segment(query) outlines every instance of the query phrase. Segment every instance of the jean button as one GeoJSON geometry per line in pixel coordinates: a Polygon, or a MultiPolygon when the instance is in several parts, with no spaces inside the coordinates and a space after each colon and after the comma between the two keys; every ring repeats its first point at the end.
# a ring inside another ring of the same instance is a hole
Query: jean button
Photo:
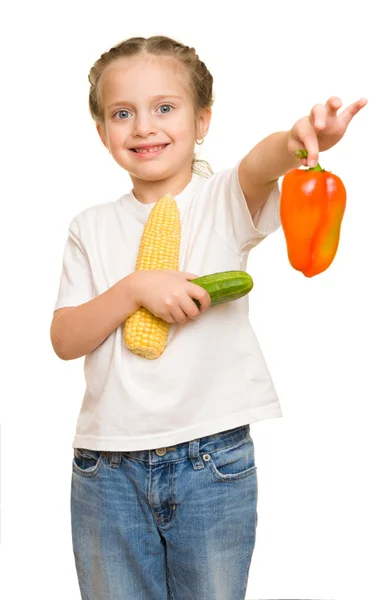
{"type": "Polygon", "coordinates": [[[209,454],[205,454],[204,453],[203,458],[205,461],[209,461],[210,460],[210,456],[209,454]]]}
{"type": "Polygon", "coordinates": [[[158,448],[160,449],[156,449],[155,451],[158,456],[163,456],[165,455],[167,451],[166,448],[158,448]]]}

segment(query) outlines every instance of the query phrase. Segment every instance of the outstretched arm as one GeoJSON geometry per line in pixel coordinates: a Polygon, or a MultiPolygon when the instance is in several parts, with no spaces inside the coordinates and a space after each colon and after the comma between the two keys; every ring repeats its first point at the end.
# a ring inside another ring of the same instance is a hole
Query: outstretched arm
{"type": "Polygon", "coordinates": [[[366,99],[362,98],[348,107],[337,116],[337,112],[343,103],[338,97],[330,97],[325,105],[319,103],[313,107],[309,115],[298,120],[290,131],[277,132],[270,135],[257,144],[242,160],[239,167],[239,178],[240,184],[246,198],[250,214],[254,216],[267,199],[277,180],[289,170],[300,165],[315,166],[318,161],[318,153],[334,146],[343,136],[351,120],[367,103],[366,99]],[[296,150],[301,148],[307,150],[308,158],[299,160],[294,156],[296,150]]]}

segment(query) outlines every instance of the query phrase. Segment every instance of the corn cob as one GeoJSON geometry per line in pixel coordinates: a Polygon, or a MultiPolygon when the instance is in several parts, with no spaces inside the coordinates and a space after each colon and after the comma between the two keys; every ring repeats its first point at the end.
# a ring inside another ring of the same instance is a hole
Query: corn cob
{"type": "MultiPolygon", "coordinates": [[[[176,201],[170,194],[166,194],[157,201],[151,211],[143,231],[138,255],[135,270],[171,269],[178,270],[179,264],[180,234],[180,215],[176,201]]],[[[140,307],[137,311],[128,317],[125,322],[123,335],[126,346],[134,353],[148,359],[158,358],[163,352],[166,346],[170,324],[160,318],[155,316],[144,307],[140,307]]]]}

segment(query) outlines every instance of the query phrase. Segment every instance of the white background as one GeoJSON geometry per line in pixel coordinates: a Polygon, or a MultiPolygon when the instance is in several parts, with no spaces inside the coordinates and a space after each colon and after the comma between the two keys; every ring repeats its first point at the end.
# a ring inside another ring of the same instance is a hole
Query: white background
{"type": "Polygon", "coordinates": [[[211,131],[199,152],[217,171],[234,165],[253,145],[272,132],[291,128],[297,119],[309,113],[313,105],[337,94],[346,106],[364,96],[370,103],[355,117],[341,143],[319,157],[322,166],[343,178],[348,196],[337,256],[328,271],[309,280],[289,266],[282,228],[275,232],[251,253],[248,268],[256,284],[250,296],[252,320],[281,401],[284,418],[252,424],[259,481],[259,522],[246,599],[310,599],[356,600],[384,598],[384,505],[383,467],[384,447],[384,218],[383,149],[384,127],[383,61],[385,54],[383,31],[377,2],[194,2],[105,2],[67,2],[60,5],[54,2],[16,2],[3,10],[1,30],[1,281],[2,323],[1,450],[2,586],[4,599],[80,600],[72,552],[69,506],[73,434],[84,389],[83,360],[61,362],[50,347],[49,330],[58,286],[68,225],[75,214],[92,204],[114,200],[132,188],[128,175],[115,163],[101,143],[88,111],[88,71],[100,54],[128,36],[166,34],[195,47],[213,75],[216,95],[211,131]]]}

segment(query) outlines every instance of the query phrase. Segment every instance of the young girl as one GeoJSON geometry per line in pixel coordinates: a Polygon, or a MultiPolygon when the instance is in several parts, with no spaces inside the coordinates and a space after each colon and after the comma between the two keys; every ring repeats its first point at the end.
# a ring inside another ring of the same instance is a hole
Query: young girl
{"type": "Polygon", "coordinates": [[[209,293],[189,281],[196,276],[230,270],[246,270],[249,251],[280,226],[278,177],[300,164],[315,165],[319,154],[340,141],[351,119],[367,103],[364,98],[337,114],[342,102],[336,97],[314,107],[288,131],[274,133],[259,143],[232,168],[216,174],[202,173],[194,154],[195,143],[202,143],[210,128],[213,78],[194,50],[166,37],[129,38],[102,55],[90,70],[90,110],[102,141],[118,165],[128,172],[134,188],[119,199],[87,208],[72,220],[64,253],[63,269],[51,330],[52,345],[59,358],[69,360],[85,356],[86,389],[73,442],[74,453],[71,498],[73,547],[82,600],[244,600],[255,539],[257,519],[257,478],[250,422],[281,416],[280,404],[249,319],[247,297],[210,308],[209,293]],[[179,270],[134,271],[144,225],[155,202],[169,192],[177,201],[182,225],[179,270]],[[142,306],[171,324],[166,350],[157,360],[148,360],[129,351],[123,340],[123,321],[142,306]],[[308,159],[296,160],[293,155],[299,147],[308,150],[308,159]],[[192,298],[199,300],[200,311],[192,298]]]}

